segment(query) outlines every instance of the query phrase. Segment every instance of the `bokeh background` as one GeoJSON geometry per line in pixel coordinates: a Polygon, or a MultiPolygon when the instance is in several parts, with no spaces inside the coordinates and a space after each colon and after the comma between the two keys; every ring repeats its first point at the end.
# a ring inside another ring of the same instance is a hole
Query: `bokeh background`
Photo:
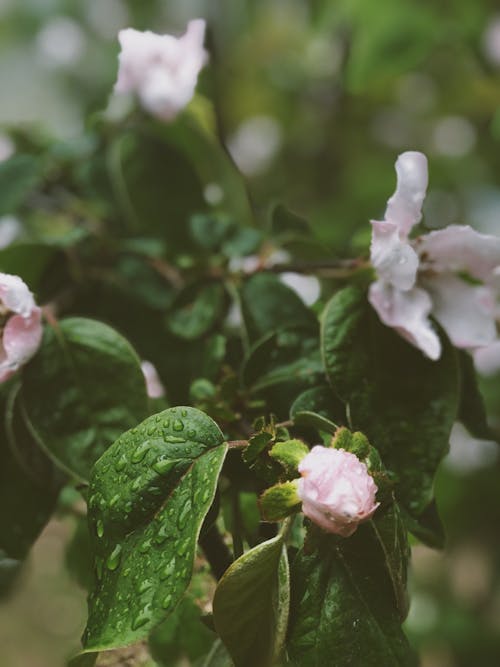
{"type": "MultiPolygon", "coordinates": [[[[245,176],[256,213],[264,220],[272,203],[282,202],[311,221],[319,238],[342,254],[365,252],[369,241],[369,219],[381,215],[395,182],[393,164],[398,153],[408,149],[424,150],[430,161],[430,187],[425,206],[425,225],[432,229],[456,222],[471,224],[482,232],[500,234],[500,8],[496,0],[127,0],[0,0],[0,125],[0,160],[8,157],[13,149],[6,128],[21,124],[71,144],[81,142],[89,119],[106,107],[112,115],[120,104],[111,94],[116,75],[119,29],[129,26],[161,32],[182,32],[188,19],[203,16],[209,23],[210,70],[201,77],[200,88],[215,101],[219,129],[229,151],[245,176]]],[[[423,667],[499,667],[500,658],[500,471],[497,445],[473,439],[457,426],[453,435],[451,453],[441,467],[437,482],[438,503],[448,535],[448,547],[443,553],[415,544],[412,574],[413,603],[406,627],[412,642],[421,650],[423,667]]],[[[85,592],[65,571],[70,540],[76,529],[76,519],[53,520],[39,539],[17,591],[0,608],[0,666],[5,667],[60,667],[77,644],[85,619],[85,592]]],[[[500,434],[500,378],[493,376],[482,380],[493,429],[500,434]]],[[[13,222],[1,219],[0,232],[13,222]]]]}

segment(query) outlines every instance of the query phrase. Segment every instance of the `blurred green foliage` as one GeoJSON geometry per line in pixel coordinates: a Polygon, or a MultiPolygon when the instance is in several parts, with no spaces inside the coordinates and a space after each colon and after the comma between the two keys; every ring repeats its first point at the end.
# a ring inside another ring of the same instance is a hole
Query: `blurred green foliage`
{"type": "MultiPolygon", "coordinates": [[[[195,262],[182,251],[188,237],[198,241],[200,257],[210,266],[213,242],[223,255],[248,255],[260,240],[259,231],[235,238],[232,220],[210,219],[211,202],[217,202],[217,188],[208,189],[207,169],[216,187],[223,168],[205,164],[203,174],[196,174],[182,156],[182,127],[138,141],[134,128],[116,132],[110,121],[122,113],[110,94],[116,77],[117,31],[126,26],[163,32],[182,29],[189,18],[203,16],[208,20],[211,64],[202,74],[199,92],[214,103],[214,117],[208,119],[244,173],[259,230],[267,230],[275,204],[282,203],[310,221],[315,237],[315,257],[366,255],[370,232],[368,220],[381,215],[394,182],[394,156],[408,148],[425,151],[430,161],[430,187],[423,224],[434,229],[452,222],[470,223],[483,232],[500,233],[500,14],[495,0],[145,0],[1,0],[0,5],[0,81],[2,85],[1,123],[13,132],[19,153],[14,160],[0,166],[0,183],[16,183],[0,204],[2,216],[19,209],[27,244],[0,251],[2,271],[19,264],[19,253],[26,253],[24,278],[34,289],[45,271],[43,300],[65,283],[79,284],[78,265],[68,248],[76,242],[87,264],[95,264],[93,295],[80,290],[73,311],[110,321],[156,361],[161,375],[176,378],[168,394],[174,402],[187,397],[192,380],[220,375],[220,341],[205,335],[202,343],[176,339],[178,329],[207,333],[219,315],[227,295],[213,292],[208,303],[196,300],[209,288],[200,285],[175,301],[152,268],[158,257],[175,255],[184,269],[195,262]],[[157,162],[173,177],[166,191],[164,216],[179,216],[166,238],[157,207],[147,214],[151,198],[163,195],[164,179],[154,179],[157,162]],[[120,242],[93,243],[103,219],[120,234],[120,242]],[[147,218],[156,238],[143,239],[134,224],[136,210],[147,218]],[[137,201],[124,201],[122,184],[135,181],[149,186],[136,188],[137,201]],[[145,163],[135,158],[137,151],[154,153],[149,174],[140,173],[145,163]],[[179,357],[162,360],[161,349],[175,344],[179,357]],[[178,372],[187,357],[192,367],[191,376],[179,378],[178,372]],[[38,182],[40,186],[37,202],[24,200],[38,182]],[[111,281],[105,267],[113,261],[118,270],[111,281]],[[132,318],[124,294],[136,304],[132,318]],[[194,208],[202,217],[185,219],[194,208]],[[163,340],[153,334],[162,328],[163,340]]],[[[416,549],[413,582],[414,604],[406,627],[412,641],[421,650],[427,667],[496,667],[500,662],[500,566],[498,457],[491,463],[470,469],[444,464],[437,485],[437,499],[450,541],[444,556],[431,555],[420,546],[416,549]]],[[[500,377],[483,382],[491,424],[498,436],[500,419],[500,377]]],[[[265,341],[259,343],[258,361],[270,365],[269,393],[279,387],[278,365],[266,357],[265,341]]],[[[247,210],[244,192],[231,206],[237,217],[247,210]]],[[[207,137],[200,133],[200,144],[190,150],[203,154],[207,137]]],[[[238,356],[242,351],[230,341],[227,355],[238,356]]],[[[23,664],[8,653],[6,667],[23,664]]],[[[0,151],[8,150],[7,138],[0,136],[0,151]]],[[[75,534],[70,559],[79,551],[75,534]]],[[[223,410],[225,396],[221,396],[216,409],[223,410]]],[[[232,393],[231,378],[226,378],[227,392],[232,393]]],[[[165,626],[165,643],[172,629],[165,626]]]]}

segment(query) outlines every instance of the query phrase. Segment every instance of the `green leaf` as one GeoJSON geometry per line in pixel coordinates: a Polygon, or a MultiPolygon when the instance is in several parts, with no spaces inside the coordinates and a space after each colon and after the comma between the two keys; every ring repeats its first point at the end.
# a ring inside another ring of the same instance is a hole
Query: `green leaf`
{"type": "Polygon", "coordinates": [[[322,321],[322,352],[327,375],[337,395],[347,404],[353,428],[362,431],[380,454],[385,466],[398,475],[397,495],[403,505],[412,515],[417,516],[431,501],[434,476],[438,465],[448,449],[449,436],[458,408],[458,371],[456,353],[448,340],[442,337],[443,351],[439,361],[430,361],[393,331],[381,323],[367,301],[366,295],[358,289],[349,287],[337,293],[326,306],[322,321]]]}
{"type": "MultiPolygon", "coordinates": [[[[60,480],[53,474],[50,466],[40,464],[38,460],[34,461],[33,469],[27,469],[20,461],[24,461],[24,454],[37,448],[19,417],[11,408],[8,414],[10,448],[7,443],[7,435],[4,428],[0,436],[0,596],[8,591],[22,563],[39,534],[49,519],[55,507],[60,488],[60,480]],[[19,460],[13,453],[17,448],[21,452],[19,460]],[[45,475],[37,477],[42,470],[45,475]]],[[[5,409],[4,401],[1,406],[5,409]]]]}
{"type": "Polygon", "coordinates": [[[136,129],[123,132],[111,145],[108,154],[108,167],[115,196],[129,224],[129,229],[143,233],[147,230],[165,239],[175,247],[187,247],[189,243],[188,219],[192,213],[205,207],[200,180],[193,166],[176,146],[150,130],[136,129]]]}
{"type": "Polygon", "coordinates": [[[210,329],[224,313],[224,309],[226,300],[223,285],[216,283],[203,286],[197,285],[186,289],[182,292],[174,305],[174,309],[167,317],[167,323],[171,333],[188,340],[193,340],[200,337],[210,329]]]}
{"type": "Polygon", "coordinates": [[[325,385],[309,389],[299,395],[293,403],[290,409],[290,417],[294,421],[295,425],[309,427],[329,433],[334,434],[338,427],[336,421],[343,422],[345,419],[345,409],[341,401],[335,395],[329,386],[325,385]]]}
{"type": "Polygon", "coordinates": [[[280,535],[253,548],[234,562],[221,579],[216,590],[213,603],[215,628],[229,651],[236,667],[270,667],[281,651],[287,626],[289,601],[289,579],[287,558],[283,543],[283,537],[280,535]]]}
{"type": "Polygon", "coordinates": [[[462,350],[458,352],[460,364],[461,376],[461,391],[460,404],[458,414],[458,418],[472,435],[478,438],[487,439],[491,439],[492,435],[487,420],[486,408],[480,391],[472,357],[466,352],[462,350]]]}
{"type": "Polygon", "coordinates": [[[385,515],[359,527],[353,536],[346,539],[322,534],[311,551],[311,544],[297,555],[292,566],[292,601],[290,626],[287,649],[292,663],[298,667],[315,667],[332,664],[332,657],[336,667],[349,667],[355,665],[366,667],[412,667],[417,665],[417,661],[401,629],[401,620],[394,596],[395,588],[405,581],[407,545],[404,532],[401,528],[397,511],[385,515]]]}
{"type": "Polygon", "coordinates": [[[198,536],[204,519],[214,498],[219,475],[226,451],[222,433],[211,419],[196,409],[180,407],[168,409],[147,419],[137,427],[123,434],[95,464],[90,481],[89,496],[89,524],[95,563],[96,580],[89,601],[89,617],[83,640],[85,651],[96,651],[130,644],[143,638],[173,610],[183,595],[190,581],[198,536]]]}
{"type": "Polygon", "coordinates": [[[432,548],[439,549],[443,549],[446,541],[446,536],[444,528],[439,515],[437,506],[435,501],[432,501],[416,519],[407,514],[403,514],[407,529],[418,539],[423,543],[432,548]]]}
{"type": "Polygon", "coordinates": [[[17,154],[10,158],[0,163],[0,215],[4,215],[15,212],[23,203],[30,193],[38,183],[41,177],[41,172],[39,160],[30,155],[17,154]]]}
{"type": "Polygon", "coordinates": [[[36,290],[40,280],[51,259],[56,255],[56,248],[44,244],[30,243],[17,243],[0,250],[0,271],[6,273],[18,275],[23,279],[32,290],[36,290]]]}
{"type": "Polygon", "coordinates": [[[119,435],[145,417],[148,412],[148,402],[144,380],[137,355],[126,339],[106,324],[84,318],[68,318],[60,322],[56,328],[46,327],[42,346],[32,362],[25,368],[23,376],[22,400],[30,428],[36,438],[59,466],[83,480],[88,479],[92,465],[119,435]]]}
{"type": "Polygon", "coordinates": [[[177,667],[180,661],[188,659],[191,664],[197,659],[208,654],[213,644],[215,635],[201,620],[201,610],[191,596],[186,595],[180,602],[176,608],[161,624],[154,628],[149,638],[149,646],[152,657],[163,667],[177,667]]]}
{"type": "Polygon", "coordinates": [[[241,303],[243,317],[250,341],[254,342],[274,331],[285,328],[294,328],[303,327],[315,333],[317,324],[314,314],[304,304],[298,295],[288,287],[279,281],[277,277],[270,273],[258,273],[244,281],[241,290],[241,303]]]}
{"type": "Polygon", "coordinates": [[[280,204],[278,204],[271,213],[271,232],[273,236],[294,235],[309,236],[311,233],[311,229],[309,223],[301,217],[280,204]]]}

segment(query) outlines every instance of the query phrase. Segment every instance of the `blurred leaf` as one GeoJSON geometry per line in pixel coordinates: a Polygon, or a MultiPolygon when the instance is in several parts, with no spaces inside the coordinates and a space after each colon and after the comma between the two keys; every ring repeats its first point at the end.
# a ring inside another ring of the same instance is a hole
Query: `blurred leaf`
{"type": "Polygon", "coordinates": [[[311,229],[309,224],[306,220],[279,204],[273,210],[271,216],[271,232],[274,237],[289,236],[304,236],[309,237],[311,233],[311,229]]]}
{"type": "Polygon", "coordinates": [[[56,328],[46,327],[42,345],[36,356],[23,371],[22,399],[29,426],[35,437],[59,466],[84,480],[88,479],[92,465],[121,432],[144,418],[148,412],[148,401],[145,384],[138,357],[128,341],[107,325],[86,318],[69,318],[59,322],[56,328]]]}
{"type": "Polygon", "coordinates": [[[161,624],[154,628],[149,638],[149,647],[152,656],[161,667],[177,667],[180,660],[188,658],[191,663],[195,660],[208,654],[213,644],[215,635],[201,620],[201,611],[191,596],[187,593],[175,609],[161,624]]]}
{"type": "Polygon", "coordinates": [[[250,277],[243,284],[241,288],[241,302],[243,317],[250,341],[254,342],[274,331],[285,328],[302,327],[315,331],[317,324],[315,316],[304,304],[298,295],[292,290],[279,281],[278,277],[270,273],[263,272],[250,277]]]}
{"type": "Polygon", "coordinates": [[[231,565],[218,584],[214,597],[214,621],[216,629],[230,653],[236,667],[270,667],[281,652],[287,627],[289,602],[289,581],[288,564],[282,538],[280,534],[276,538],[260,544],[247,552],[231,565]]]}
{"type": "MultiPolygon", "coordinates": [[[[19,570],[31,547],[54,511],[60,488],[59,480],[50,474],[37,478],[34,471],[30,472],[20,465],[7,444],[7,434],[4,427],[1,434],[0,445],[0,597],[8,592],[19,570]]],[[[11,415],[9,437],[13,448],[17,445],[25,451],[35,446],[22,423],[13,420],[11,415]],[[25,443],[27,437],[31,442],[25,443]]],[[[2,399],[2,409],[5,410],[5,403],[2,399]]]]}
{"type": "Polygon", "coordinates": [[[416,519],[407,514],[403,513],[403,516],[408,529],[412,534],[424,544],[432,548],[441,549],[445,548],[446,538],[445,531],[440,518],[437,507],[436,502],[432,501],[416,519]]]}
{"type": "Polygon", "coordinates": [[[458,352],[461,372],[461,393],[458,417],[470,434],[478,438],[487,439],[491,439],[491,430],[488,425],[485,405],[480,391],[472,357],[466,352],[462,350],[458,352]]]}
{"type": "Polygon", "coordinates": [[[92,562],[88,524],[86,517],[82,517],[77,520],[74,532],[66,547],[65,558],[65,566],[72,577],[81,587],[87,591],[91,589],[93,582],[92,562]]]}
{"type": "Polygon", "coordinates": [[[50,261],[56,255],[56,249],[45,244],[25,243],[17,243],[0,250],[0,271],[20,276],[32,290],[36,290],[41,279],[50,261]]]}
{"type": "Polygon", "coordinates": [[[10,158],[0,163],[0,215],[4,215],[15,212],[24,202],[27,197],[40,181],[41,177],[40,161],[36,157],[25,154],[16,154],[10,158]]]}
{"type": "Polygon", "coordinates": [[[206,285],[194,285],[181,292],[167,318],[168,327],[173,334],[188,340],[193,340],[200,337],[213,327],[219,318],[223,315],[226,298],[223,286],[219,282],[206,285]]]}
{"type": "Polygon", "coordinates": [[[83,640],[85,651],[95,651],[127,645],[143,638],[175,608],[190,583],[199,530],[214,498],[219,474],[226,452],[222,434],[214,422],[198,410],[178,407],[151,416],[138,426],[122,435],[105,453],[94,466],[89,489],[89,522],[96,577],[93,590],[89,598],[89,617],[83,640]]]}
{"type": "Polygon", "coordinates": [[[417,665],[417,661],[400,627],[400,614],[395,603],[394,592],[405,580],[407,549],[405,534],[400,526],[397,512],[390,512],[375,517],[375,521],[360,526],[352,537],[346,539],[324,534],[297,555],[293,563],[291,577],[293,591],[288,646],[288,651],[292,664],[302,667],[330,664],[334,655],[336,667],[359,665],[366,667],[412,667],[417,665]]]}
{"type": "Polygon", "coordinates": [[[170,247],[189,246],[188,223],[190,214],[205,207],[200,181],[192,165],[178,149],[160,137],[140,129],[125,132],[110,145],[108,162],[110,174],[116,198],[129,222],[129,229],[142,232],[148,232],[166,239],[170,247]]]}
{"type": "Polygon", "coordinates": [[[398,474],[397,494],[406,510],[417,517],[431,500],[434,476],[438,465],[448,449],[449,435],[458,410],[458,372],[456,354],[450,343],[442,337],[443,351],[439,361],[429,361],[423,354],[381,323],[369,305],[365,294],[358,289],[349,287],[337,293],[326,306],[322,321],[322,341],[323,357],[328,377],[335,391],[347,404],[353,429],[362,431],[378,450],[387,468],[398,474]]]}

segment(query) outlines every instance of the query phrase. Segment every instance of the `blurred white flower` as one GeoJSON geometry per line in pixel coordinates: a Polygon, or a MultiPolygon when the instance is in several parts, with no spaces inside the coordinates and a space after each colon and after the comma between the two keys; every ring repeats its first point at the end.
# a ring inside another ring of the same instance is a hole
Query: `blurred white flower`
{"type": "Polygon", "coordinates": [[[228,150],[239,168],[246,175],[255,175],[266,169],[282,145],[282,130],[277,120],[269,116],[254,116],[243,121],[230,138],[228,142],[228,150]]]}
{"type": "Polygon", "coordinates": [[[42,59],[47,65],[52,66],[68,67],[73,66],[78,63],[83,56],[86,46],[87,39],[85,33],[75,21],[67,17],[61,16],[54,17],[42,27],[37,36],[36,40],[39,52],[42,59]]]}
{"type": "Polygon", "coordinates": [[[319,298],[321,290],[320,282],[316,277],[292,272],[286,272],[279,275],[280,280],[297,294],[307,306],[313,305],[319,298]]]}
{"type": "Polygon", "coordinates": [[[467,155],[475,147],[477,135],[476,130],[472,123],[465,118],[458,116],[448,116],[441,119],[436,123],[432,136],[433,149],[435,153],[448,157],[457,158],[467,155]]]}
{"type": "Polygon", "coordinates": [[[15,151],[15,145],[11,138],[7,134],[0,133],[0,163],[8,159],[12,156],[15,151]]]}
{"type": "Polygon", "coordinates": [[[145,360],[141,362],[141,368],[145,379],[146,385],[147,393],[150,398],[162,398],[165,394],[165,389],[154,365],[149,361],[145,360]]]}
{"type": "Polygon", "coordinates": [[[482,44],[484,53],[487,59],[495,66],[500,66],[500,15],[495,15],[488,24],[483,34],[482,44]]]}
{"type": "Polygon", "coordinates": [[[21,223],[16,217],[8,215],[0,217],[0,249],[6,248],[15,240],[19,237],[23,230],[21,223]]]}
{"type": "Polygon", "coordinates": [[[457,473],[467,473],[475,471],[493,464],[498,459],[499,447],[496,442],[474,438],[461,423],[456,422],[453,427],[450,437],[450,449],[448,454],[444,460],[444,465],[450,470],[457,473]]]}
{"type": "Polygon", "coordinates": [[[171,35],[160,35],[149,31],[141,32],[130,28],[120,31],[119,36],[121,51],[119,58],[119,68],[115,91],[119,93],[136,93],[143,107],[152,114],[166,121],[171,121],[193,98],[199,73],[207,61],[207,54],[203,47],[205,31],[205,20],[199,19],[188,22],[186,33],[178,38],[171,35]]]}

